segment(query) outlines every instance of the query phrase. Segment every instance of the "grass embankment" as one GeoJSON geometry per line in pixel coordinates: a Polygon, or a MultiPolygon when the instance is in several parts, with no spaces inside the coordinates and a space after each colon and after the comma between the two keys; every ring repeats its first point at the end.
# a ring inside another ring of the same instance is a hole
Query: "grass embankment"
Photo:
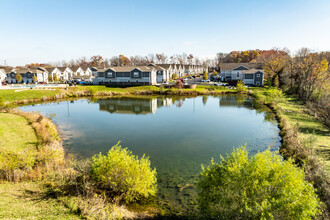
{"type": "Polygon", "coordinates": [[[0,131],[2,144],[0,146],[0,218],[9,219],[76,219],[81,218],[100,219],[145,218],[154,215],[158,213],[158,208],[152,206],[138,205],[128,208],[124,205],[114,203],[106,197],[102,191],[97,188],[93,181],[87,179],[89,172],[87,168],[84,173],[80,173],[84,163],[80,163],[68,159],[64,160],[64,153],[56,127],[49,119],[39,114],[33,113],[27,113],[12,109],[0,113],[0,131]]]}
{"type": "Polygon", "coordinates": [[[56,134],[55,126],[46,118],[40,115],[37,115],[15,111],[6,112],[0,113],[0,176],[3,182],[0,183],[0,219],[78,219],[78,216],[73,214],[64,204],[44,194],[44,190],[43,183],[40,181],[42,174],[47,172],[54,166],[63,159],[63,152],[61,147],[59,148],[59,140],[56,134]]]}
{"type": "Polygon", "coordinates": [[[152,86],[142,86],[122,88],[116,88],[94,85],[96,86],[81,86],[69,87],[66,89],[59,89],[47,90],[43,89],[9,90],[0,90],[0,97],[2,97],[5,104],[9,106],[37,102],[55,100],[66,98],[79,97],[97,97],[114,96],[118,96],[155,95],[184,95],[188,96],[205,95],[213,95],[227,93],[235,93],[238,91],[233,89],[229,89],[225,87],[209,86],[201,85],[194,89],[182,89],[168,88],[152,86]]]}
{"type": "Polygon", "coordinates": [[[257,101],[267,105],[273,110],[277,117],[279,122],[279,126],[281,130],[282,144],[280,151],[284,158],[293,158],[298,165],[304,168],[306,176],[306,179],[313,183],[321,200],[324,202],[327,207],[323,207],[323,216],[325,219],[329,218],[330,202],[330,181],[329,177],[330,163],[330,129],[319,120],[313,116],[309,115],[308,109],[299,101],[295,97],[282,94],[282,91],[272,88],[267,88],[263,89],[259,88],[255,88],[251,90],[251,94],[256,97],[257,101]]]}
{"type": "Polygon", "coordinates": [[[23,150],[25,148],[31,149],[35,148],[36,144],[38,140],[35,132],[32,127],[28,125],[28,120],[21,116],[13,114],[4,113],[0,113],[0,146],[3,148],[10,149],[15,151],[19,150],[23,150]]]}
{"type": "Polygon", "coordinates": [[[45,195],[43,186],[40,182],[24,181],[26,182],[14,183],[4,183],[0,184],[0,218],[3,219],[81,219],[62,203],[55,199],[45,195]]]}

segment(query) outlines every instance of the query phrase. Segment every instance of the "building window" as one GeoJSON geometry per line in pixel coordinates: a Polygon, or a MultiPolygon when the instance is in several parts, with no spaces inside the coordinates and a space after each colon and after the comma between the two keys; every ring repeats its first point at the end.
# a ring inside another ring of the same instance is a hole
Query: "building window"
{"type": "Polygon", "coordinates": [[[139,77],[139,72],[134,72],[133,75],[135,77],[139,77]]]}
{"type": "Polygon", "coordinates": [[[108,77],[112,77],[112,72],[108,72],[108,77]]]}
{"type": "Polygon", "coordinates": [[[237,77],[239,77],[239,71],[237,74],[237,77]]]}
{"type": "Polygon", "coordinates": [[[260,74],[257,74],[257,77],[260,77],[260,74]]]}

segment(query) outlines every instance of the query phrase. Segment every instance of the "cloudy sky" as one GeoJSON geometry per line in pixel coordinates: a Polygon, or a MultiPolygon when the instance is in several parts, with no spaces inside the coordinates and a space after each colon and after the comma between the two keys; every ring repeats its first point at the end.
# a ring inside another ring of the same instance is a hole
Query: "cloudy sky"
{"type": "Polygon", "coordinates": [[[6,59],[8,65],[23,65],[27,63],[36,62],[40,63],[74,59],[85,56],[100,55],[107,58],[116,55],[123,54],[128,56],[162,52],[168,55],[183,53],[192,54],[202,57],[214,57],[217,52],[229,52],[233,50],[262,49],[270,49],[274,47],[287,48],[293,52],[302,47],[307,47],[317,51],[330,50],[330,0],[198,0],[119,0],[115,1],[95,0],[0,0],[0,66],[6,59]]]}

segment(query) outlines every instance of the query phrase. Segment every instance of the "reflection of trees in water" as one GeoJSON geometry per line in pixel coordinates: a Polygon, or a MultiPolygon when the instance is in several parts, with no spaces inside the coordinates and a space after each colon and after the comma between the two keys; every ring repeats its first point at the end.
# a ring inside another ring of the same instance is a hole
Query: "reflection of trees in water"
{"type": "Polygon", "coordinates": [[[185,98],[174,96],[175,97],[171,97],[173,103],[175,103],[176,107],[180,107],[179,108],[183,106],[183,104],[186,98],[185,98]]]}
{"type": "Polygon", "coordinates": [[[273,124],[275,124],[276,123],[274,115],[272,111],[266,106],[258,103],[254,101],[254,99],[246,95],[228,95],[224,96],[220,96],[219,99],[219,107],[235,106],[240,107],[249,108],[247,109],[255,110],[257,114],[264,114],[264,120],[273,124]]]}
{"type": "Polygon", "coordinates": [[[224,96],[220,96],[219,99],[219,104],[220,108],[223,107],[230,106],[245,107],[250,109],[254,109],[253,104],[253,99],[245,95],[226,95],[224,96]]]}
{"type": "Polygon", "coordinates": [[[202,99],[203,104],[206,105],[208,98],[208,96],[203,96],[202,99]]]}

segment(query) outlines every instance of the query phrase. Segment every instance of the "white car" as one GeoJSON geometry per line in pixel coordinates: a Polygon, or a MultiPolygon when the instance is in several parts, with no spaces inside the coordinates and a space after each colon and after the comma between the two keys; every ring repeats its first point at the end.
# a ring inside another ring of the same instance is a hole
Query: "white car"
{"type": "Polygon", "coordinates": [[[214,83],[214,86],[225,86],[225,84],[220,82],[221,83],[214,83]]]}
{"type": "Polygon", "coordinates": [[[207,80],[203,80],[200,82],[210,82],[210,80],[208,79],[207,80]]]}
{"type": "Polygon", "coordinates": [[[169,82],[167,81],[162,83],[164,84],[162,85],[169,85],[169,82]]]}

